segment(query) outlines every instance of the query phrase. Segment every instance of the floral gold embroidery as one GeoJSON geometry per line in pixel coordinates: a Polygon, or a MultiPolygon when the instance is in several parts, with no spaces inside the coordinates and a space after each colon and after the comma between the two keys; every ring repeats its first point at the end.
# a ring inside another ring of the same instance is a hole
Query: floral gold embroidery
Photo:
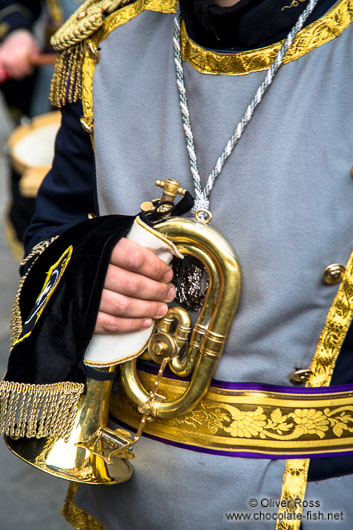
{"type": "MultiPolygon", "coordinates": [[[[297,425],[296,430],[304,435],[305,434],[313,434],[318,436],[322,439],[325,435],[325,431],[327,431],[329,427],[329,422],[324,413],[315,409],[309,409],[305,410],[297,409],[294,412],[289,414],[289,416],[293,417],[294,421],[297,425]]],[[[326,409],[327,413],[330,409],[326,409]]]]}
{"type": "MultiPolygon", "coordinates": [[[[317,400],[317,407],[312,406],[316,398],[309,395],[310,406],[306,406],[306,398],[297,399],[290,396],[274,401],[273,394],[259,393],[237,393],[237,406],[226,402],[227,394],[223,400],[212,400],[212,395],[205,398],[197,408],[184,415],[166,420],[157,419],[145,428],[146,433],[180,443],[195,444],[199,447],[224,449],[233,452],[242,451],[248,442],[254,451],[276,454],[284,453],[295,454],[304,454],[329,451],[341,450],[349,450],[353,443],[353,414],[352,395],[344,394],[336,399],[332,394],[326,397],[320,396],[317,400]],[[259,402],[261,404],[249,404],[249,398],[253,394],[253,403],[259,402]]],[[[137,427],[139,415],[136,408],[122,391],[117,395],[113,395],[112,411],[115,416],[128,425],[137,427]]]]}
{"type": "Polygon", "coordinates": [[[230,433],[232,437],[249,438],[260,435],[260,436],[267,424],[267,419],[262,407],[257,407],[256,411],[242,411],[235,407],[231,411],[232,421],[229,427],[223,427],[223,431],[230,433]]]}
{"type": "Polygon", "coordinates": [[[266,410],[259,406],[254,410],[243,410],[238,407],[227,405],[222,407],[202,404],[198,409],[187,414],[182,418],[175,418],[163,421],[164,424],[175,425],[185,423],[194,430],[199,429],[201,425],[206,426],[208,431],[212,434],[216,434],[219,429],[227,433],[233,438],[257,438],[264,439],[269,438],[279,440],[298,440],[309,435],[313,438],[323,439],[326,434],[330,437],[342,437],[344,431],[353,432],[353,406],[339,407],[335,409],[325,408],[324,410],[310,409],[297,409],[286,414],[279,408],[266,410]]]}

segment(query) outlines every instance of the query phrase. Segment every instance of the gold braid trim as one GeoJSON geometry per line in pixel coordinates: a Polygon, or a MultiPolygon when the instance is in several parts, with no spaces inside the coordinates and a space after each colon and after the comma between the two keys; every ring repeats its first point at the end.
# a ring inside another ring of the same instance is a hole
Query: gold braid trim
{"type": "Polygon", "coordinates": [[[307,476],[310,459],[296,459],[294,460],[287,460],[283,480],[281,498],[280,504],[283,503],[283,508],[280,507],[278,511],[278,517],[276,526],[276,530],[299,530],[301,523],[302,507],[305,496],[307,481],[307,476]]]}
{"type": "Polygon", "coordinates": [[[317,348],[310,367],[312,373],[306,385],[310,387],[329,386],[332,378],[334,368],[344,340],[353,317],[353,252],[346,266],[346,271],[329,312],[318,342],[317,348]]]}
{"type": "MultiPolygon", "coordinates": [[[[329,386],[337,358],[353,317],[353,251],[346,266],[346,271],[330,309],[323,329],[320,336],[310,369],[312,373],[306,385],[308,387],[329,386]]],[[[300,519],[306,488],[309,459],[301,459],[299,460],[287,460],[282,487],[281,501],[284,501],[278,512],[278,518],[276,530],[300,530],[300,519]],[[293,507],[292,515],[298,519],[289,521],[284,519],[289,511],[289,507],[293,507]],[[294,501],[300,498],[300,502],[294,501]]]]}
{"type": "Polygon", "coordinates": [[[75,422],[79,399],[84,390],[84,385],[80,383],[63,382],[51,384],[38,385],[4,381],[0,381],[0,433],[15,438],[27,437],[28,438],[59,437],[67,439],[70,435],[75,422]]]}
{"type": "Polygon", "coordinates": [[[49,246],[58,236],[56,236],[49,240],[45,240],[37,244],[27,256],[21,261],[21,267],[33,260],[26,273],[20,280],[17,292],[14,299],[11,312],[10,323],[10,352],[21,333],[23,325],[20,308],[20,299],[23,286],[31,269],[35,262],[38,258],[49,246]]]}
{"type": "Polygon", "coordinates": [[[80,485],[76,483],[70,483],[68,489],[66,498],[64,506],[61,512],[65,518],[72,526],[78,530],[105,530],[104,525],[86,511],[80,508],[76,505],[74,501],[80,485]]]}

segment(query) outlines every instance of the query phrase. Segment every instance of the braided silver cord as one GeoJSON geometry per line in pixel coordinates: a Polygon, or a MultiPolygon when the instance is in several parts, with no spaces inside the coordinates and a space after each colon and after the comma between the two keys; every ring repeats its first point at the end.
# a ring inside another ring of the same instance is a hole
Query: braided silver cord
{"type": "Polygon", "coordinates": [[[180,6],[178,5],[174,20],[173,46],[174,50],[174,59],[176,70],[176,79],[179,95],[179,99],[186,141],[186,145],[189,157],[190,168],[195,188],[196,197],[200,199],[203,194],[201,184],[201,180],[199,172],[197,159],[193,135],[191,127],[190,116],[184,78],[184,73],[180,45],[180,20],[181,22],[180,6]]]}
{"type": "Polygon", "coordinates": [[[238,124],[233,135],[229,140],[209,176],[204,191],[202,188],[193,134],[191,126],[190,115],[185,85],[183,63],[181,55],[180,36],[180,26],[181,20],[180,7],[179,5],[174,19],[173,43],[174,53],[174,59],[176,70],[176,80],[179,96],[180,105],[191,172],[194,184],[196,198],[193,210],[194,212],[198,209],[209,209],[209,197],[216,180],[251,119],[256,109],[273,80],[297,34],[303,27],[306,21],[313,11],[319,0],[310,0],[308,5],[299,17],[296,23],[287,36],[276,57],[272,65],[267,71],[264,79],[257,90],[243,117],[238,124]]]}

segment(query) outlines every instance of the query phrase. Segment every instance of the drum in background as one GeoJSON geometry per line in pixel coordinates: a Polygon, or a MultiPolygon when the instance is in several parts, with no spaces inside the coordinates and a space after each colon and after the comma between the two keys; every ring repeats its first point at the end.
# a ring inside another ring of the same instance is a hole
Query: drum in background
{"type": "Polygon", "coordinates": [[[45,176],[51,167],[54,154],[55,137],[60,125],[60,111],[54,111],[34,118],[27,124],[18,126],[9,137],[8,144],[11,163],[10,182],[10,194],[11,198],[5,214],[3,225],[6,239],[11,252],[16,260],[21,260],[24,253],[22,242],[24,233],[34,213],[35,199],[39,188],[45,176]]]}
{"type": "Polygon", "coordinates": [[[19,190],[22,196],[34,198],[45,176],[51,167],[54,154],[54,147],[56,135],[60,125],[60,111],[55,111],[36,117],[29,124],[18,126],[10,136],[8,142],[12,166],[21,177],[19,183],[19,190]]]}

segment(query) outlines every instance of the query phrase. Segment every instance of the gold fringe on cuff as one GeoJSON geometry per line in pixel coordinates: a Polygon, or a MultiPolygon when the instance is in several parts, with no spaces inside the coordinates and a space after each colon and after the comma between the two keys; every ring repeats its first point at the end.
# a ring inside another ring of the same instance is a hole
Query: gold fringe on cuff
{"type": "Polygon", "coordinates": [[[85,53],[85,42],[81,42],[70,48],[59,53],[56,61],[54,73],[51,84],[49,98],[50,102],[54,107],[61,108],[68,103],[76,103],[82,96],[82,69],[85,53]]]}
{"type": "Polygon", "coordinates": [[[1,381],[0,386],[0,433],[15,438],[28,437],[26,438],[59,437],[66,439],[70,436],[75,421],[79,399],[84,389],[84,385],[80,383],[63,382],[52,384],[40,385],[1,381]]]}
{"type": "Polygon", "coordinates": [[[105,530],[105,526],[90,514],[83,509],[77,506],[74,501],[77,493],[79,489],[80,485],[76,483],[70,483],[68,489],[66,498],[64,506],[61,512],[65,518],[72,526],[78,530],[105,530]]]}

